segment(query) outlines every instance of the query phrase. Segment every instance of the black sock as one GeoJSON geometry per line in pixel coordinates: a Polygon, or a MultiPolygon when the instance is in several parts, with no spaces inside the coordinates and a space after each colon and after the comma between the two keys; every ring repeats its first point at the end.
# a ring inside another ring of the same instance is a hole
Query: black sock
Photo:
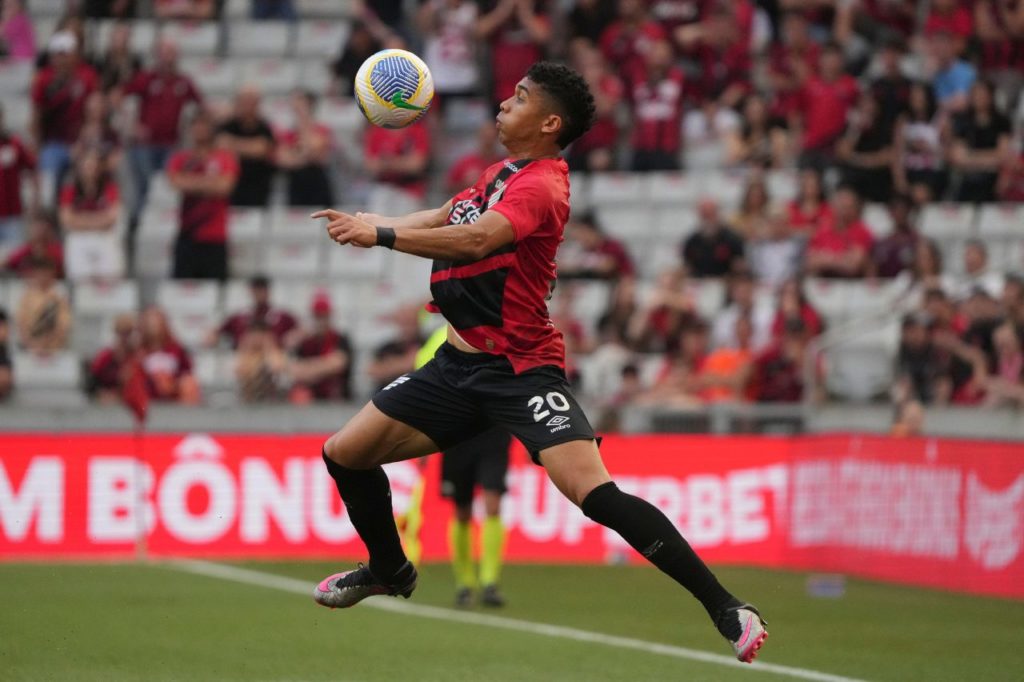
{"type": "Polygon", "coordinates": [[[369,569],[377,579],[390,583],[398,582],[396,578],[398,573],[407,562],[394,520],[390,485],[386,474],[380,466],[366,470],[354,470],[339,465],[324,454],[325,464],[345,505],[352,523],[369,552],[369,569]]]}
{"type": "Polygon", "coordinates": [[[741,604],[719,582],[665,515],[650,503],[621,491],[614,482],[607,482],[592,490],[583,501],[581,507],[587,517],[617,532],[649,561],[692,593],[702,604],[716,624],[721,610],[741,604]]]}

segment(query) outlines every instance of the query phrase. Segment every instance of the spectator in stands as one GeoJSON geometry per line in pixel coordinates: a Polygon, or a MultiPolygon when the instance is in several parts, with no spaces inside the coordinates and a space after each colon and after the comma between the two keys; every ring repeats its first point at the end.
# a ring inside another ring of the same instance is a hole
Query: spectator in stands
{"type": "Polygon", "coordinates": [[[592,45],[582,43],[574,46],[573,61],[574,65],[588,83],[595,100],[595,120],[590,130],[570,146],[567,161],[571,170],[605,171],[614,169],[615,150],[619,137],[619,126],[616,118],[625,93],[622,81],[609,67],[602,53],[592,45]]]}
{"type": "Polygon", "coordinates": [[[950,402],[957,405],[978,405],[984,398],[985,388],[988,381],[988,362],[984,351],[978,347],[961,339],[950,329],[936,329],[933,334],[934,344],[942,351],[947,359],[952,386],[950,402]]]}
{"type": "Polygon", "coordinates": [[[861,218],[863,202],[855,190],[846,185],[836,190],[832,203],[833,217],[820,225],[809,241],[805,266],[809,274],[820,277],[857,278],[867,276],[869,266],[869,256],[873,247],[873,236],[861,218]]]}
{"type": "Polygon", "coordinates": [[[36,258],[31,261],[29,266],[31,274],[26,282],[26,287],[17,306],[15,321],[15,329],[19,346],[30,352],[43,355],[65,349],[68,343],[72,321],[68,297],[57,284],[55,266],[53,262],[43,258],[36,258]]]}
{"type": "Polygon", "coordinates": [[[580,39],[590,45],[599,45],[605,31],[616,19],[616,0],[575,0],[565,19],[566,27],[566,37],[571,45],[576,43],[580,39]]]}
{"type": "Polygon", "coordinates": [[[946,404],[952,395],[952,379],[950,375],[948,354],[933,342],[933,330],[930,319],[924,314],[905,315],[902,323],[900,340],[896,366],[896,377],[894,385],[894,395],[898,401],[910,399],[919,401],[924,404],[946,404]]]}
{"type": "Polygon", "coordinates": [[[282,20],[295,21],[298,17],[292,0],[252,0],[251,15],[253,19],[262,20],[282,20]]]}
{"type": "Polygon", "coordinates": [[[692,275],[696,277],[720,277],[734,271],[744,258],[744,246],[741,238],[723,223],[719,216],[719,207],[713,199],[704,198],[698,205],[698,223],[697,230],[685,240],[682,250],[683,261],[692,275]]]}
{"type": "Polygon", "coordinates": [[[240,338],[235,358],[235,374],[240,398],[244,403],[271,402],[279,400],[282,395],[282,385],[287,369],[287,358],[277,343],[274,335],[267,324],[259,319],[252,319],[240,338]]]}
{"type": "Polygon", "coordinates": [[[961,174],[957,200],[967,202],[990,202],[996,200],[996,185],[1000,169],[1012,159],[1011,142],[1012,127],[1008,118],[996,107],[993,86],[988,81],[980,80],[972,84],[968,107],[953,120],[954,141],[950,154],[950,165],[961,174]]]}
{"type": "Polygon", "coordinates": [[[719,345],[707,355],[697,375],[696,380],[700,398],[706,403],[723,402],[743,402],[747,397],[747,390],[752,375],[754,356],[753,343],[753,324],[749,314],[742,314],[735,320],[733,337],[728,344],[719,345]]]}
{"type": "Polygon", "coordinates": [[[427,172],[430,160],[430,140],[427,125],[413,125],[405,128],[390,130],[371,125],[364,138],[364,168],[376,184],[370,202],[374,212],[387,213],[386,206],[396,213],[403,211],[395,207],[415,208],[425,195],[427,187],[427,172]]]}
{"type": "MultiPolygon", "coordinates": [[[[813,335],[809,333],[803,322],[798,319],[791,319],[786,322],[775,342],[759,354],[753,362],[749,392],[751,399],[760,403],[795,403],[803,400],[805,387],[804,376],[806,364],[808,339],[813,335]]],[[[821,381],[815,383],[819,391],[816,398],[820,399],[821,381]]]]}
{"type": "Polygon", "coordinates": [[[717,313],[711,325],[711,345],[714,349],[745,347],[751,350],[758,351],[770,344],[775,311],[767,299],[755,300],[755,281],[750,273],[741,271],[731,275],[728,282],[726,306],[717,313]],[[748,325],[746,329],[741,329],[742,324],[748,325]]]}
{"type": "Polygon", "coordinates": [[[390,317],[399,329],[396,337],[375,349],[371,360],[366,369],[367,374],[373,383],[375,391],[382,389],[398,377],[412,371],[414,367],[416,354],[423,344],[424,340],[420,332],[418,316],[419,306],[410,306],[394,312],[390,317]]]}
{"type": "Polygon", "coordinates": [[[787,222],[789,226],[796,234],[809,237],[825,222],[830,221],[832,217],[832,209],[827,201],[821,172],[814,168],[805,168],[799,171],[797,196],[787,204],[787,222]]]}
{"type": "Polygon", "coordinates": [[[1011,154],[1009,159],[1002,165],[997,182],[996,193],[999,201],[1006,202],[1024,203],[1024,148],[1017,154],[1011,154]]]}
{"type": "Polygon", "coordinates": [[[746,241],[766,234],[773,217],[771,201],[766,184],[762,175],[758,174],[751,174],[747,181],[739,209],[730,221],[730,225],[739,236],[746,241]]]}
{"type": "Polygon", "coordinates": [[[188,351],[176,340],[171,331],[165,313],[157,306],[150,306],[143,311],[140,317],[140,344],[142,368],[145,374],[150,397],[156,400],[192,404],[199,404],[201,397],[199,386],[192,372],[192,360],[188,351]]]}
{"type": "Polygon", "coordinates": [[[4,110],[0,104],[0,248],[12,246],[20,242],[23,237],[23,210],[21,192],[23,179],[29,180],[33,206],[39,202],[39,181],[35,172],[36,166],[35,156],[20,138],[7,130],[4,125],[4,110]]]}
{"type": "Polygon", "coordinates": [[[793,116],[791,123],[795,129],[802,131],[801,144],[801,163],[821,166],[831,163],[835,146],[845,130],[848,112],[857,100],[859,88],[855,79],[845,72],[843,52],[838,45],[832,43],[825,46],[822,52],[818,72],[811,71],[804,75],[799,95],[797,112],[793,116]]]}
{"type": "Polygon", "coordinates": [[[695,320],[683,329],[677,350],[668,355],[656,378],[653,386],[636,397],[636,405],[655,405],[665,407],[689,407],[698,405],[702,402],[698,396],[701,386],[698,378],[706,360],[708,349],[708,332],[707,325],[701,321],[695,320]]]}
{"type": "Polygon", "coordinates": [[[783,216],[775,214],[768,216],[763,232],[754,235],[747,241],[746,248],[751,271],[759,284],[775,289],[797,275],[801,267],[804,244],[804,240],[793,233],[783,216]]]}
{"type": "Polygon", "coordinates": [[[963,53],[967,43],[973,32],[973,20],[971,12],[960,0],[930,0],[928,8],[929,12],[923,28],[926,35],[942,34],[950,38],[958,54],[963,53]]]}
{"type": "Polygon", "coordinates": [[[685,271],[677,267],[659,274],[651,291],[643,298],[641,305],[631,310],[628,318],[623,311],[610,311],[609,316],[613,322],[619,317],[628,320],[626,336],[631,347],[640,352],[671,352],[678,348],[681,332],[698,319],[693,293],[687,285],[685,271]]]}
{"type": "Polygon", "coordinates": [[[201,105],[201,96],[190,77],[180,72],[178,66],[178,48],[172,41],[162,40],[157,47],[155,67],[137,73],[115,96],[116,101],[122,96],[133,96],[139,98],[139,115],[131,135],[132,142],[129,152],[135,194],[131,218],[133,222],[137,221],[145,205],[150,181],[153,174],[165,168],[172,153],[181,140],[179,131],[183,114],[188,107],[201,105]]]}
{"type": "Polygon", "coordinates": [[[803,284],[798,278],[793,278],[784,283],[779,291],[775,315],[771,328],[772,336],[776,340],[780,339],[787,326],[792,326],[798,322],[809,340],[819,335],[824,331],[824,323],[819,313],[809,302],[804,294],[803,284]]]}
{"type": "Polygon", "coordinates": [[[8,315],[6,309],[0,307],[0,401],[4,400],[9,397],[13,386],[13,366],[9,351],[9,332],[8,315]]]}
{"type": "Polygon", "coordinates": [[[912,270],[915,282],[919,287],[929,288],[941,285],[941,279],[943,271],[943,255],[938,245],[934,240],[922,238],[918,240],[916,246],[914,264],[912,270]]]}
{"type": "Polygon", "coordinates": [[[453,164],[446,177],[446,190],[449,195],[453,195],[473,185],[488,167],[501,160],[502,155],[497,144],[497,130],[493,122],[489,121],[480,125],[477,131],[477,145],[476,149],[460,158],[453,164]]]}
{"type": "Polygon", "coordinates": [[[675,170],[680,168],[682,147],[681,130],[683,113],[684,79],[682,71],[673,64],[672,48],[668,40],[660,40],[649,45],[643,59],[644,70],[632,81],[631,98],[634,130],[631,147],[633,151],[632,171],[646,171],[675,170]]]}
{"type": "Polygon", "coordinates": [[[114,339],[113,344],[99,351],[90,364],[88,375],[88,387],[97,402],[104,404],[116,404],[121,401],[123,388],[134,363],[140,361],[140,338],[136,315],[129,313],[118,315],[114,322],[114,339]]]}
{"type": "Polygon", "coordinates": [[[903,400],[898,402],[894,410],[893,423],[889,432],[889,437],[916,437],[922,435],[925,412],[923,405],[918,400],[903,400]]]}
{"type": "Polygon", "coordinates": [[[97,69],[100,79],[101,89],[105,92],[109,92],[117,88],[121,88],[130,83],[142,67],[142,62],[139,56],[131,48],[132,31],[131,22],[120,22],[115,25],[110,34],[108,45],[98,60],[97,69]]]}
{"type": "Polygon", "coordinates": [[[1024,334],[1024,275],[1009,273],[1005,276],[1004,286],[1001,296],[1001,304],[1008,320],[1014,323],[1018,330],[1018,335],[1024,334]]]}
{"type": "Polygon", "coordinates": [[[910,98],[911,81],[902,73],[902,61],[904,54],[903,41],[896,37],[889,37],[882,42],[878,55],[879,72],[870,83],[870,92],[878,106],[878,114],[883,126],[891,130],[897,118],[906,111],[910,98]]]}
{"type": "Polygon", "coordinates": [[[269,278],[264,275],[259,275],[252,278],[249,283],[251,302],[251,308],[233,314],[227,318],[217,330],[210,334],[206,341],[206,346],[214,346],[220,338],[226,338],[233,348],[237,349],[244,334],[255,322],[259,322],[269,330],[278,346],[291,347],[291,335],[297,331],[298,323],[294,315],[286,309],[276,307],[271,304],[269,278]]]}
{"type": "Polygon", "coordinates": [[[344,48],[339,55],[330,65],[332,76],[332,82],[328,92],[332,94],[350,97],[354,96],[354,84],[355,76],[364,61],[383,47],[385,36],[377,35],[373,32],[372,27],[365,22],[355,21],[352,26],[350,34],[344,44],[344,48]]]}
{"type": "Polygon", "coordinates": [[[451,99],[478,95],[480,88],[480,57],[476,31],[479,9],[477,3],[470,0],[427,0],[420,5],[417,17],[417,23],[424,40],[424,59],[430,66],[436,91],[443,107],[451,99]]]}
{"type": "Polygon", "coordinates": [[[236,94],[234,115],[220,125],[217,138],[218,144],[230,151],[240,160],[240,175],[229,200],[232,206],[265,207],[268,203],[274,171],[275,140],[271,127],[260,111],[262,94],[255,86],[245,86],[236,94]]]}
{"type": "Polygon", "coordinates": [[[605,28],[600,37],[600,47],[608,63],[614,65],[625,83],[627,90],[631,90],[635,82],[642,79],[646,69],[645,62],[646,55],[653,44],[669,38],[662,26],[652,19],[644,0],[617,0],[617,19],[605,28]]]}
{"type": "Polygon", "coordinates": [[[215,0],[153,0],[153,11],[158,19],[188,20],[195,21],[209,20],[216,18],[217,8],[215,0]]]}
{"type": "Polygon", "coordinates": [[[25,7],[24,0],[5,0],[0,6],[0,59],[7,59],[23,61],[29,61],[34,59],[36,55],[35,37],[31,19],[25,7]]]}
{"type": "Polygon", "coordinates": [[[765,98],[757,93],[746,96],[741,106],[742,118],[741,126],[729,132],[727,146],[727,162],[731,165],[752,166],[767,168],[787,166],[789,158],[789,141],[784,122],[769,115],[769,110],[765,98]]]}
{"type": "Polygon", "coordinates": [[[34,259],[45,258],[54,263],[56,276],[58,280],[64,278],[64,262],[62,245],[56,234],[56,221],[52,213],[41,210],[36,210],[30,216],[28,231],[25,242],[13,250],[7,257],[3,267],[9,272],[19,277],[26,278],[31,275],[31,265],[34,259]]]}
{"type": "Polygon", "coordinates": [[[79,59],[80,43],[73,33],[66,31],[59,31],[52,36],[48,44],[49,65],[37,72],[32,87],[31,97],[33,104],[33,137],[39,149],[39,168],[51,177],[56,186],[70,163],[70,147],[77,140],[83,122],[86,98],[99,86],[98,78],[93,68],[79,59]]]}
{"type": "Polygon", "coordinates": [[[797,10],[785,11],[780,19],[780,39],[772,45],[769,52],[767,77],[774,99],[772,114],[787,120],[799,112],[800,102],[800,91],[804,80],[817,69],[821,53],[821,45],[811,38],[809,24],[806,17],[797,10]]]}
{"type": "Polygon", "coordinates": [[[988,379],[985,386],[985,406],[997,406],[1010,405],[1016,407],[1024,406],[1024,353],[1018,331],[1011,322],[1003,322],[994,331],[992,337],[995,354],[994,372],[988,379]]]}
{"type": "Polygon", "coordinates": [[[85,17],[93,18],[112,18],[127,19],[135,17],[136,13],[136,0],[84,0],[83,5],[85,17]]]}
{"type": "Polygon", "coordinates": [[[294,127],[280,135],[280,143],[277,148],[277,165],[286,172],[288,199],[289,206],[330,206],[336,202],[330,177],[330,168],[332,149],[332,134],[328,127],[316,121],[314,115],[317,99],[311,91],[297,91],[292,93],[291,102],[294,115],[294,127]]]}
{"type": "Polygon", "coordinates": [[[881,278],[894,278],[904,272],[913,271],[917,255],[918,243],[922,238],[915,227],[916,209],[914,203],[907,195],[896,194],[889,200],[888,209],[892,224],[892,231],[877,241],[872,250],[871,263],[874,275],[881,278]]]}
{"type": "Polygon", "coordinates": [[[946,147],[948,143],[948,131],[944,115],[940,114],[933,89],[929,84],[918,82],[910,86],[907,111],[898,117],[894,134],[895,157],[893,178],[896,191],[908,193],[915,202],[922,205],[943,196],[948,182],[948,172],[945,166],[946,147]]]}
{"type": "Polygon", "coordinates": [[[836,3],[836,14],[834,28],[835,39],[842,44],[849,44],[855,31],[863,38],[868,40],[891,33],[905,40],[911,37],[917,22],[917,13],[918,3],[914,0],[862,0],[857,2],[836,3]]]}
{"type": "Polygon", "coordinates": [[[836,156],[841,165],[842,182],[851,186],[866,200],[874,202],[887,202],[892,191],[893,137],[893,125],[882,116],[878,101],[871,93],[864,93],[859,98],[856,109],[851,112],[846,131],[837,144],[836,156]]]}
{"type": "Polygon", "coordinates": [[[76,162],[71,179],[61,190],[59,213],[60,224],[65,233],[66,265],[68,280],[79,281],[89,279],[112,280],[120,278],[124,272],[124,248],[118,233],[118,222],[121,216],[121,202],[119,189],[114,179],[106,170],[99,155],[94,152],[88,152],[76,162]]]}
{"type": "Polygon", "coordinates": [[[958,58],[959,52],[954,35],[944,30],[938,30],[931,33],[927,41],[930,63],[931,80],[939,107],[945,113],[958,113],[967,109],[970,89],[976,78],[976,72],[973,66],[958,58]]]}
{"type": "Polygon", "coordinates": [[[304,404],[312,401],[347,400],[352,399],[351,384],[352,350],[350,341],[347,335],[334,329],[331,324],[332,305],[329,298],[323,291],[315,295],[312,303],[313,329],[296,343],[294,358],[288,368],[293,383],[290,395],[291,403],[304,404]]]}
{"type": "Polygon", "coordinates": [[[943,278],[946,291],[956,300],[965,300],[978,288],[983,289],[989,296],[996,298],[1000,296],[1003,290],[1004,282],[1002,273],[989,266],[988,249],[984,241],[979,239],[971,239],[964,243],[963,256],[963,275],[946,274],[943,278]]]}
{"type": "Polygon", "coordinates": [[[566,237],[568,242],[559,258],[558,265],[558,274],[560,279],[586,279],[615,281],[634,276],[635,269],[631,258],[623,243],[605,234],[592,214],[582,214],[571,219],[567,226],[566,237]]]}
{"type": "Polygon", "coordinates": [[[498,104],[514,92],[516,84],[533,64],[541,59],[550,40],[552,32],[547,0],[481,0],[481,15],[476,25],[477,39],[490,46],[491,81],[493,88],[491,98],[493,103],[498,104]]]}
{"type": "Polygon", "coordinates": [[[1011,92],[1018,92],[1022,84],[1022,67],[1024,67],[1024,53],[1020,49],[1021,41],[1024,36],[1024,4],[1009,2],[1005,0],[980,0],[974,3],[974,16],[976,45],[979,53],[980,68],[986,76],[1006,87],[1011,92]]]}
{"type": "Polygon", "coordinates": [[[732,107],[724,107],[715,98],[705,98],[698,101],[699,107],[688,108],[683,119],[685,167],[692,173],[707,169],[717,169],[727,164],[732,143],[742,126],[742,118],[732,107]]]}
{"type": "Polygon", "coordinates": [[[746,0],[733,0],[729,2],[713,2],[706,5],[699,22],[681,26],[674,31],[675,41],[682,50],[693,55],[698,65],[697,89],[701,100],[715,100],[719,107],[734,108],[751,89],[750,77],[752,68],[751,53],[751,35],[754,12],[754,4],[746,0]]]}
{"type": "Polygon", "coordinates": [[[71,153],[72,164],[76,164],[85,154],[92,153],[99,155],[104,171],[116,177],[121,167],[121,137],[113,125],[107,97],[101,90],[92,93],[86,101],[85,116],[78,138],[72,148],[71,153]]]}
{"type": "Polygon", "coordinates": [[[173,277],[178,278],[227,279],[227,243],[228,198],[239,178],[239,163],[232,152],[214,146],[215,132],[212,119],[207,113],[200,111],[190,124],[191,147],[174,154],[167,163],[168,179],[171,185],[181,192],[179,216],[179,229],[174,252],[173,277]]]}

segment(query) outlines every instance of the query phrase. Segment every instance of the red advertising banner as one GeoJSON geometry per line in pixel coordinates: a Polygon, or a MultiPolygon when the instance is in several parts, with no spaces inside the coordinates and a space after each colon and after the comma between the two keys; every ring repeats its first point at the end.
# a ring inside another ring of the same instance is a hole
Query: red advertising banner
{"type": "MultiPolygon", "coordinates": [[[[987,442],[848,436],[779,437],[607,436],[601,450],[620,487],[658,505],[708,562],[829,571],[954,590],[1024,598],[1024,447],[987,442]]],[[[0,559],[128,558],[142,552],[153,557],[363,557],[363,549],[320,459],[321,436],[151,435],[142,440],[120,435],[0,435],[0,559]]],[[[508,556],[511,561],[603,562],[637,558],[618,536],[588,520],[555,490],[542,471],[518,449],[513,455],[502,513],[509,530],[508,556]]],[[[446,530],[451,508],[438,495],[439,460],[435,456],[424,463],[406,462],[388,466],[396,513],[403,513],[421,476],[425,479],[423,544],[425,560],[447,558],[446,530]]]]}

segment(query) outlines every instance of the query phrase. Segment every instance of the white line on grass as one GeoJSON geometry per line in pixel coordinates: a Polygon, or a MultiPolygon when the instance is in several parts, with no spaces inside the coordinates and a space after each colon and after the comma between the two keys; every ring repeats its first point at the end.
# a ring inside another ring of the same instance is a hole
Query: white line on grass
{"type": "MultiPolygon", "coordinates": [[[[737,668],[753,673],[771,673],[814,682],[864,682],[857,679],[791,666],[761,662],[749,666],[727,656],[688,648],[599,633],[568,627],[404,602],[392,599],[384,600],[366,600],[361,606],[413,616],[445,621],[484,626],[639,651],[737,668]]],[[[164,565],[189,573],[304,595],[312,596],[311,584],[294,578],[217,563],[193,560],[168,563],[164,565]]]]}

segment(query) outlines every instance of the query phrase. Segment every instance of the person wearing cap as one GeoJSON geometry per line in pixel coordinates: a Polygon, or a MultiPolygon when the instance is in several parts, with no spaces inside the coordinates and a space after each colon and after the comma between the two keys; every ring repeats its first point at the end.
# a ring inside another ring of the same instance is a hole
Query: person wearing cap
{"type": "Polygon", "coordinates": [[[230,315],[217,330],[208,336],[206,346],[214,346],[221,337],[229,340],[232,348],[237,349],[243,335],[252,325],[253,321],[264,322],[279,346],[286,347],[290,346],[291,336],[298,326],[295,316],[287,310],[272,306],[270,298],[270,280],[264,275],[257,275],[250,279],[249,286],[251,304],[249,308],[230,315]]]}
{"type": "Polygon", "coordinates": [[[318,292],[313,299],[311,309],[313,320],[313,330],[298,341],[290,368],[293,385],[290,395],[291,403],[304,404],[313,401],[336,400],[347,400],[352,397],[350,384],[352,351],[349,338],[331,326],[332,307],[329,297],[323,292],[318,292]]]}
{"type": "Polygon", "coordinates": [[[78,38],[71,31],[57,31],[48,42],[49,65],[37,72],[31,91],[33,107],[32,128],[33,136],[40,150],[39,163],[42,172],[52,175],[55,183],[66,170],[70,162],[70,147],[77,139],[85,117],[85,104],[88,96],[99,87],[99,79],[94,69],[80,60],[78,38]]]}

